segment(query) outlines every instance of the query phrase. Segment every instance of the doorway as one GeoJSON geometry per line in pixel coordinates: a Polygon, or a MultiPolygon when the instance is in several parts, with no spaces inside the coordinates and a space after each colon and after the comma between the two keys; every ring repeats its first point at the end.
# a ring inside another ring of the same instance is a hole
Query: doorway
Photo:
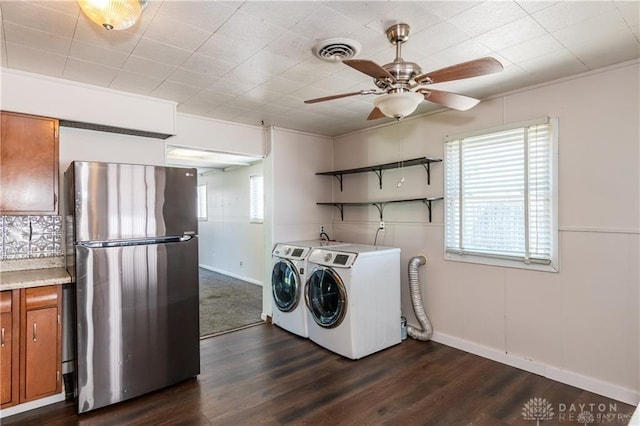
{"type": "Polygon", "coordinates": [[[198,172],[198,224],[200,280],[200,335],[205,337],[241,328],[261,322],[262,304],[262,283],[264,267],[264,227],[261,215],[264,198],[262,190],[263,161],[261,157],[210,151],[167,145],[167,165],[196,168],[198,172]]]}

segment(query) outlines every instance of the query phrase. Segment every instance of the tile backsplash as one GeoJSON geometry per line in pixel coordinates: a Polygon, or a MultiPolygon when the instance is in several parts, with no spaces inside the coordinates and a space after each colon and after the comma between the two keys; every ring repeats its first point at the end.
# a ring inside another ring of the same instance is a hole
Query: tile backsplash
{"type": "Polygon", "coordinates": [[[0,216],[0,260],[39,258],[62,256],[62,221],[60,216],[0,216]]]}

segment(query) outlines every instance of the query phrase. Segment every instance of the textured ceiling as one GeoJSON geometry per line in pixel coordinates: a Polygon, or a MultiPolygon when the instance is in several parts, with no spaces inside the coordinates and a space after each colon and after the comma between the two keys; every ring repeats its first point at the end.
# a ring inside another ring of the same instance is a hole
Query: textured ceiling
{"type": "MultiPolygon", "coordinates": [[[[403,59],[418,63],[425,72],[485,56],[493,56],[505,66],[501,73],[437,85],[433,87],[480,98],[640,57],[640,1],[498,1],[472,2],[454,1],[372,2],[344,1],[243,1],[231,2],[150,0],[139,23],[127,31],[107,31],[89,21],[80,11],[76,1],[0,1],[1,21],[1,66],[176,101],[180,112],[255,125],[271,125],[332,136],[383,123],[387,119],[366,121],[372,105],[373,96],[355,96],[307,106],[302,100],[373,88],[372,79],[343,64],[322,62],[311,54],[313,44],[326,38],[348,37],[363,45],[358,57],[384,64],[393,61],[396,49],[387,41],[384,30],[393,23],[404,22],[411,26],[411,37],[403,49],[403,59]]],[[[417,113],[436,109],[435,105],[423,101],[417,113]]]]}

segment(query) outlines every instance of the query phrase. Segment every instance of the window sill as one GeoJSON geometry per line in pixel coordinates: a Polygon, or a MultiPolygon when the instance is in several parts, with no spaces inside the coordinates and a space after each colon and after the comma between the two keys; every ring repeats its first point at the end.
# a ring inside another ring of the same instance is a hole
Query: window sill
{"type": "Polygon", "coordinates": [[[559,273],[559,270],[555,261],[550,265],[536,264],[535,263],[527,264],[519,261],[493,258],[488,258],[480,256],[468,255],[460,255],[449,253],[445,253],[443,258],[447,261],[452,261],[477,264],[482,265],[521,269],[543,272],[559,273]]]}

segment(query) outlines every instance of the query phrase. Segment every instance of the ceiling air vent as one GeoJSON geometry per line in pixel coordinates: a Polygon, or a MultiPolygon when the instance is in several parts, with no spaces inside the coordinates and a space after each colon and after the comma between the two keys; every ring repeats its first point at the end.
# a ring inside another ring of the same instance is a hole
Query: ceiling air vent
{"type": "Polygon", "coordinates": [[[327,62],[338,62],[355,57],[360,51],[361,47],[359,43],[351,39],[337,38],[321,41],[315,45],[312,50],[315,56],[327,62]]]}

